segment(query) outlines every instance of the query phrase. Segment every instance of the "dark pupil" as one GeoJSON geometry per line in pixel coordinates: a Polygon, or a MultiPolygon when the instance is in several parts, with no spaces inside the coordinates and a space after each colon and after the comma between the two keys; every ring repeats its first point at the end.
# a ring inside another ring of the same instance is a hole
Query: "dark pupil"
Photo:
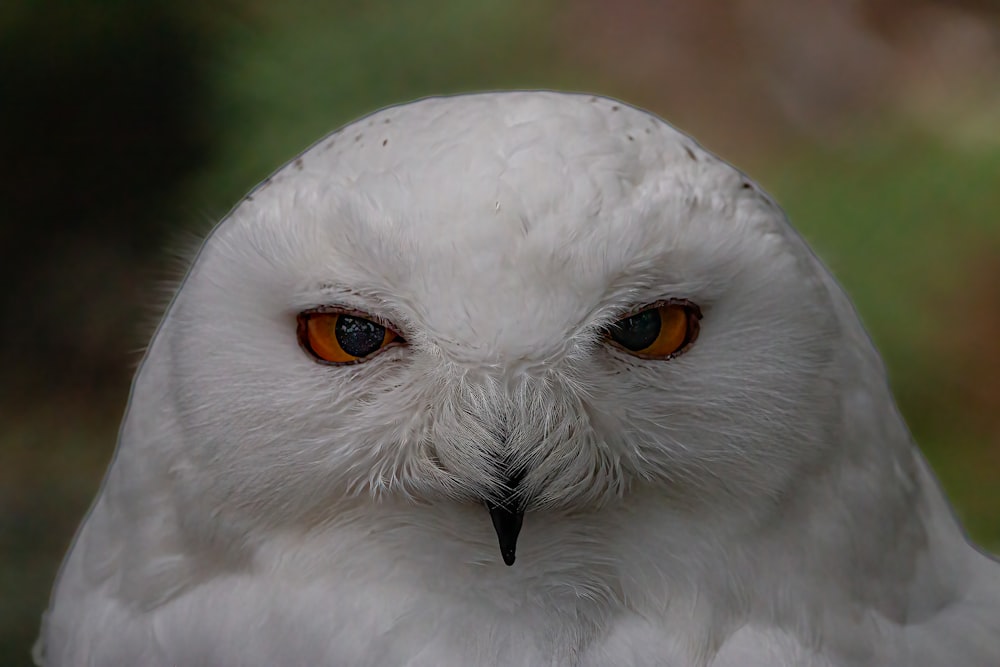
{"type": "Polygon", "coordinates": [[[385,328],[369,320],[345,315],[341,315],[337,319],[335,330],[335,336],[342,349],[348,354],[359,357],[367,356],[380,348],[385,338],[385,328]]]}
{"type": "Polygon", "coordinates": [[[610,334],[615,341],[627,349],[634,351],[639,351],[651,346],[656,340],[661,330],[661,319],[658,309],[654,308],[642,312],[621,321],[611,327],[610,334]]]}

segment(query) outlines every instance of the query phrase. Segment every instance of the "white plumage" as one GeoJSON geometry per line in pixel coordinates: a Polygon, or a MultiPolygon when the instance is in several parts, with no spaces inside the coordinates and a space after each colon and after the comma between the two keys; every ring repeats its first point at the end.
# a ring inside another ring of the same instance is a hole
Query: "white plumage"
{"type": "Polygon", "coordinates": [[[766,195],[742,175],[654,116],[606,98],[544,92],[513,92],[429,99],[380,111],[326,137],[253,191],[210,235],[168,309],[137,374],[114,463],[61,571],[37,652],[47,665],[240,666],[397,665],[644,665],[733,667],[1000,666],[1000,566],[969,545],[894,406],[881,362],[845,295],[766,195]],[[333,310],[358,326],[384,326],[401,337],[359,364],[322,364],[309,318],[333,310]],[[671,359],[636,355],[620,344],[621,320],[663,308],[687,317],[671,359]]]}

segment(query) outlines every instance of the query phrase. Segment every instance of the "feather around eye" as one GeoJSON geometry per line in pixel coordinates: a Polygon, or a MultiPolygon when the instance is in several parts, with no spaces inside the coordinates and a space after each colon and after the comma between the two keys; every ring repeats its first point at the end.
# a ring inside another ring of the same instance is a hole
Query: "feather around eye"
{"type": "Polygon", "coordinates": [[[608,335],[611,342],[618,347],[631,354],[645,359],[662,360],[672,359],[688,349],[695,341],[700,329],[701,311],[695,304],[683,301],[654,304],[618,321],[609,328],[608,335]]]}
{"type": "Polygon", "coordinates": [[[297,332],[300,346],[319,362],[334,365],[343,365],[359,363],[368,360],[392,344],[405,342],[395,331],[361,314],[332,310],[305,311],[298,315],[298,325],[297,332]]]}

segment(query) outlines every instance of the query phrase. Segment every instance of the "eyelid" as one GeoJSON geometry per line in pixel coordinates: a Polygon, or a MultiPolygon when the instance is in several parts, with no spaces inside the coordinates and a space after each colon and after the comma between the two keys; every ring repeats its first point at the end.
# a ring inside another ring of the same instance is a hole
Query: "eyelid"
{"type": "Polygon", "coordinates": [[[614,317],[610,325],[629,318],[651,309],[674,305],[679,305],[691,309],[698,321],[703,319],[702,311],[699,305],[688,299],[684,298],[670,298],[666,299],[661,299],[632,309],[614,317]]]}
{"type": "Polygon", "coordinates": [[[401,338],[405,338],[402,334],[397,326],[380,315],[344,306],[326,304],[300,310],[295,313],[296,317],[318,314],[337,314],[350,316],[371,321],[383,327],[397,336],[401,338]]]}

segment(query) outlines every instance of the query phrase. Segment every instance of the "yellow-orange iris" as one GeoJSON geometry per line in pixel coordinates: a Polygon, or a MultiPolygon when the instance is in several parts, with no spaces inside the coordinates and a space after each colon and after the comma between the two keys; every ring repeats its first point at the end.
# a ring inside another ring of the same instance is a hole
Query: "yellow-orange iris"
{"type": "Polygon", "coordinates": [[[299,336],[301,342],[306,349],[321,360],[335,364],[347,364],[364,360],[396,340],[399,336],[394,331],[364,317],[336,312],[314,312],[299,314],[299,336]]]}
{"type": "Polygon", "coordinates": [[[657,359],[665,359],[677,354],[691,344],[697,336],[700,314],[695,306],[685,303],[668,303],[651,307],[616,322],[609,330],[609,336],[618,346],[633,354],[644,358],[657,359]]]}

